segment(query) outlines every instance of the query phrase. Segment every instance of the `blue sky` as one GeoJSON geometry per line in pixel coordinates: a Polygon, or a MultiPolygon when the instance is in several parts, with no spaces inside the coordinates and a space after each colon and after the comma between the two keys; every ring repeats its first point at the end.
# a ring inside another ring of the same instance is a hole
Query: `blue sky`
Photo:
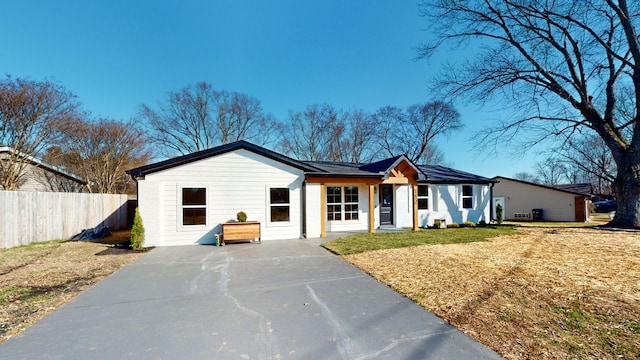
{"type": "MultiPolygon", "coordinates": [[[[278,0],[270,1],[219,0],[145,1],[118,0],[100,1],[42,1],[22,0],[3,3],[0,22],[0,72],[16,77],[56,80],[73,92],[94,115],[124,120],[132,119],[141,103],[152,105],[165,99],[166,93],[205,80],[217,89],[246,93],[260,100],[265,111],[280,119],[286,118],[289,110],[301,111],[309,104],[326,102],[339,109],[358,108],[371,111],[386,105],[404,106],[434,99],[429,92],[429,81],[440,69],[442,59],[457,58],[460,53],[442,53],[430,61],[415,61],[416,47],[429,39],[430,35],[414,1],[323,1],[278,0]]],[[[486,109],[457,104],[466,130],[437,142],[447,158],[447,165],[484,176],[511,176],[520,171],[533,172],[533,153],[524,158],[512,158],[504,148],[504,156],[487,158],[468,139],[497,114],[486,109]]]]}

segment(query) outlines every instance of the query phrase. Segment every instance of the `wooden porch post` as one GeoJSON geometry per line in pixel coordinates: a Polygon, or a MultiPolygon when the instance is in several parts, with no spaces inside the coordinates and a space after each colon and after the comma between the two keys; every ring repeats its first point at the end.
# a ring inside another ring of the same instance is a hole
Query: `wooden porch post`
{"type": "Polygon", "coordinates": [[[369,204],[368,208],[369,214],[368,218],[369,222],[369,227],[368,229],[369,233],[375,233],[375,217],[374,213],[375,209],[375,185],[371,184],[369,186],[369,204]]]}
{"type": "Polygon", "coordinates": [[[324,183],[320,184],[320,194],[321,200],[320,204],[321,208],[320,210],[321,218],[321,225],[320,223],[321,229],[321,238],[325,238],[326,236],[326,219],[327,215],[326,212],[327,208],[326,203],[326,186],[324,183]]]}

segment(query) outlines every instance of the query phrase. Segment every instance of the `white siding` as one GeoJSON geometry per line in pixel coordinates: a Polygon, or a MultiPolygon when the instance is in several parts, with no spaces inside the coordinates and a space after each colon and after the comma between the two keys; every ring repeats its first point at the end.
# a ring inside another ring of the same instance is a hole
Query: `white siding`
{"type": "Polygon", "coordinates": [[[320,184],[316,183],[308,183],[305,185],[306,193],[306,238],[319,238],[321,235],[321,209],[320,188],[320,184]]]}
{"type": "Polygon", "coordinates": [[[504,214],[505,220],[523,220],[515,218],[514,214],[519,213],[529,214],[528,220],[532,220],[531,210],[539,208],[543,210],[543,220],[552,221],[575,221],[575,194],[511,180],[503,178],[499,178],[500,182],[495,184],[494,189],[494,197],[505,197],[505,208],[508,212],[504,214]]]}
{"type": "Polygon", "coordinates": [[[429,210],[419,210],[418,214],[419,226],[424,227],[433,225],[435,219],[444,219],[448,223],[456,222],[460,224],[469,221],[476,223],[482,220],[489,222],[491,201],[490,186],[486,185],[472,185],[473,189],[473,208],[469,209],[464,209],[462,205],[462,184],[448,185],[439,185],[429,184],[429,210]]]}
{"type": "Polygon", "coordinates": [[[147,175],[145,179],[139,181],[139,206],[146,230],[147,246],[156,245],[208,244],[214,242],[215,234],[222,232],[221,223],[236,219],[236,214],[240,211],[244,211],[250,220],[261,221],[262,240],[299,238],[302,234],[301,201],[301,192],[304,176],[302,171],[245,150],[238,150],[147,175]],[[182,187],[205,187],[207,191],[207,213],[206,226],[198,226],[186,227],[182,226],[180,196],[182,187]],[[269,187],[290,188],[290,221],[285,223],[270,223],[269,187]]]}

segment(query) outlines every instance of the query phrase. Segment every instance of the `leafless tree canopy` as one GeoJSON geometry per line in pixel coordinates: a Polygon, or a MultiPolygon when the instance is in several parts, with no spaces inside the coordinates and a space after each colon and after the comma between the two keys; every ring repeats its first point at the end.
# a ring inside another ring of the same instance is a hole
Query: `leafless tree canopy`
{"type": "Polygon", "coordinates": [[[0,187],[7,190],[15,190],[22,184],[27,163],[23,161],[24,155],[37,156],[51,141],[56,133],[56,129],[62,124],[76,118],[79,105],[74,95],[67,91],[60,85],[47,81],[35,81],[24,79],[7,77],[0,81],[0,146],[7,146],[14,150],[6,160],[0,161],[0,187]]]}
{"type": "Polygon", "coordinates": [[[270,139],[271,131],[276,124],[273,118],[264,114],[260,101],[255,98],[245,94],[220,90],[216,90],[209,84],[203,82],[186,87],[178,92],[172,92],[168,93],[167,99],[154,107],[144,104],[140,105],[139,114],[142,120],[146,123],[150,137],[158,147],[161,153],[167,156],[182,155],[239,140],[245,140],[260,144],[266,144],[270,139]]]}
{"type": "Polygon", "coordinates": [[[107,119],[100,119],[96,121],[77,120],[66,123],[64,136],[59,146],[50,148],[44,160],[63,167],[69,171],[87,179],[87,188],[89,192],[102,193],[131,193],[135,188],[133,181],[125,174],[125,170],[138,166],[144,165],[150,157],[150,153],[146,145],[146,140],[144,134],[133,122],[125,123],[107,119]]]}
{"type": "Polygon", "coordinates": [[[618,210],[613,223],[624,226],[640,226],[640,44],[638,36],[640,17],[640,2],[621,0],[554,1],[550,0],[512,0],[482,1],[434,0],[421,3],[422,13],[429,21],[435,40],[422,48],[419,57],[429,57],[445,44],[459,48],[472,44],[479,48],[467,62],[452,65],[449,72],[443,74],[438,83],[449,95],[462,95],[479,101],[498,100],[514,106],[516,117],[488,130],[482,137],[485,142],[510,140],[516,133],[521,137],[524,131],[532,144],[555,136],[564,141],[579,132],[597,134],[609,150],[618,168],[614,184],[618,194],[618,210]]]}
{"type": "Polygon", "coordinates": [[[375,115],[376,122],[379,126],[378,143],[388,156],[406,155],[412,161],[420,164],[431,163],[436,163],[443,160],[443,156],[439,152],[434,143],[435,138],[443,135],[447,135],[459,130],[463,127],[459,114],[452,105],[442,101],[433,101],[424,103],[411,105],[404,110],[391,106],[380,108],[375,115]]]}
{"type": "Polygon", "coordinates": [[[373,114],[359,109],[341,111],[328,104],[314,104],[309,106],[302,112],[290,112],[280,145],[282,151],[298,159],[318,161],[332,161],[356,163],[368,162],[399,155],[406,155],[413,161],[420,164],[441,162],[444,157],[434,144],[434,138],[451,133],[461,128],[460,115],[451,105],[440,101],[434,101],[410,106],[405,109],[389,106],[381,108],[373,114]]]}

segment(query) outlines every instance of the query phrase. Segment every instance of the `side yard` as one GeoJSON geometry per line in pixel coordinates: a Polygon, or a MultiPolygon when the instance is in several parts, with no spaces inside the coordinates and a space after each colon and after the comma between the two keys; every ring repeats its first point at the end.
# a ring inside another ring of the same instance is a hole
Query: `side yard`
{"type": "MultiPolygon", "coordinates": [[[[613,359],[617,358],[636,359],[640,354],[640,233],[582,228],[554,227],[550,223],[542,227],[519,227],[517,233],[490,238],[486,241],[469,243],[424,245],[368,251],[343,255],[345,259],[418,303],[498,352],[509,359],[571,359],[590,358],[613,359]]],[[[472,229],[423,230],[420,234],[427,237],[451,237],[446,232],[472,229]]],[[[350,241],[346,238],[337,241],[350,241]]]]}
{"type": "MultiPolygon", "coordinates": [[[[115,271],[138,258],[142,253],[124,249],[118,249],[106,244],[87,242],[53,241],[41,243],[34,243],[29,245],[0,250],[0,344],[63,304],[77,296],[81,292],[115,271]]],[[[100,240],[109,243],[119,243],[128,239],[129,231],[115,233],[109,238],[100,240]]]]}

